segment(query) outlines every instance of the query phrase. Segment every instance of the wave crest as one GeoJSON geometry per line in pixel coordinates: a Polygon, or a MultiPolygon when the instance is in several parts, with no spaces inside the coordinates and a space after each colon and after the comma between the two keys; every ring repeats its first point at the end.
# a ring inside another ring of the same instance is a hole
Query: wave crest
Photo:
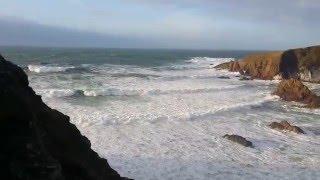
{"type": "Polygon", "coordinates": [[[207,93],[215,91],[232,89],[241,87],[243,85],[229,85],[222,87],[206,88],[184,89],[151,89],[147,90],[137,89],[122,89],[118,88],[96,89],[89,90],[71,89],[52,89],[40,91],[39,90],[40,94],[41,94],[47,97],[61,97],[82,96],[92,97],[103,96],[136,96],[157,95],[179,94],[207,93]]]}
{"type": "Polygon", "coordinates": [[[56,66],[40,65],[28,65],[28,69],[30,72],[41,73],[58,72],[63,72],[68,70],[69,69],[73,69],[76,67],[72,66],[56,66]]]}
{"type": "Polygon", "coordinates": [[[207,65],[208,64],[214,66],[218,65],[219,64],[231,61],[233,61],[236,59],[234,58],[218,58],[202,57],[193,57],[192,59],[185,61],[188,63],[203,65],[207,65]]]}

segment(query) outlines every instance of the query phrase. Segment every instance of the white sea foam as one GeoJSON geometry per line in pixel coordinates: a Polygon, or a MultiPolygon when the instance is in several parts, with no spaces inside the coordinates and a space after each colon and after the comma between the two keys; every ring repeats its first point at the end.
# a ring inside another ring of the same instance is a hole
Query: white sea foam
{"type": "Polygon", "coordinates": [[[43,96],[52,98],[55,97],[64,97],[73,96],[77,94],[80,95],[96,97],[97,96],[146,96],[151,95],[172,94],[189,94],[200,93],[213,92],[221,90],[226,90],[235,88],[239,88],[242,86],[240,85],[228,85],[230,86],[218,87],[204,88],[200,88],[194,87],[196,88],[180,89],[173,89],[175,88],[170,89],[166,88],[162,89],[161,88],[157,89],[152,89],[152,87],[148,89],[129,89],[105,88],[107,89],[98,88],[94,90],[69,89],[53,89],[39,90],[38,93],[43,96]]]}
{"type": "Polygon", "coordinates": [[[39,94],[45,97],[51,97],[49,98],[60,97],[66,97],[75,95],[77,91],[76,90],[68,89],[48,89],[44,90],[38,91],[39,94]]]}
{"type": "MultiPolygon", "coordinates": [[[[94,149],[103,157],[107,158],[111,166],[123,176],[138,179],[283,179],[315,179],[319,177],[320,151],[320,114],[316,111],[292,107],[270,94],[275,87],[275,81],[240,81],[236,78],[237,73],[216,70],[211,66],[234,59],[212,58],[200,58],[193,58],[184,64],[175,64],[168,66],[153,68],[118,65],[104,65],[92,67],[96,74],[92,75],[74,76],[70,74],[63,74],[63,78],[55,74],[49,74],[44,77],[38,74],[31,74],[31,84],[39,94],[43,95],[46,103],[70,116],[72,121],[90,140],[94,149]],[[307,135],[297,135],[292,133],[273,130],[268,127],[269,122],[287,120],[306,131],[307,135]],[[242,135],[254,143],[255,149],[245,148],[224,139],[222,137],[226,133],[242,135]],[[59,98],[73,95],[81,90],[87,98],[59,98]],[[218,76],[227,76],[231,79],[219,79],[218,76]]],[[[319,89],[318,85],[313,85],[314,90],[319,89]]]]}
{"type": "Polygon", "coordinates": [[[209,62],[209,65],[214,66],[219,65],[219,64],[231,61],[233,61],[236,59],[232,58],[218,58],[202,57],[195,57],[191,59],[186,61],[186,62],[200,65],[202,64],[207,65],[209,62]]]}
{"type": "Polygon", "coordinates": [[[60,72],[67,71],[65,70],[76,68],[73,66],[58,66],[42,65],[28,65],[28,70],[32,72],[39,73],[43,73],[56,72],[60,72]]]}

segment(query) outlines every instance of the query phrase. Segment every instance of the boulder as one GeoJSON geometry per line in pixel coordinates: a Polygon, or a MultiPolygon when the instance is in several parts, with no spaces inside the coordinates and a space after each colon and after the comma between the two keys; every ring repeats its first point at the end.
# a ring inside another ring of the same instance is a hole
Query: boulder
{"type": "Polygon", "coordinates": [[[307,107],[314,108],[320,107],[320,98],[315,94],[308,89],[308,87],[303,84],[300,80],[294,79],[290,79],[286,80],[282,80],[279,84],[277,88],[272,94],[277,95],[282,99],[286,101],[291,101],[300,102],[308,105],[307,106],[307,107]]]}
{"type": "Polygon", "coordinates": [[[45,179],[52,180],[75,179],[80,180],[94,180],[117,179],[122,179],[118,173],[109,166],[107,160],[101,157],[91,149],[90,141],[80,133],[76,126],[71,123],[69,117],[56,110],[52,109],[46,105],[36,93],[27,85],[29,84],[27,76],[21,68],[7,61],[0,55],[0,138],[1,142],[0,155],[0,179],[24,179],[41,180],[45,179]]]}
{"type": "Polygon", "coordinates": [[[284,130],[290,131],[294,132],[298,134],[305,134],[303,130],[300,128],[299,127],[290,125],[291,124],[286,121],[281,121],[280,123],[276,122],[273,122],[268,126],[273,129],[284,130]]]}
{"type": "Polygon", "coordinates": [[[253,146],[252,142],[249,141],[245,139],[245,138],[238,135],[229,135],[227,134],[222,137],[225,138],[229,140],[237,143],[246,147],[253,147],[253,146]]]}

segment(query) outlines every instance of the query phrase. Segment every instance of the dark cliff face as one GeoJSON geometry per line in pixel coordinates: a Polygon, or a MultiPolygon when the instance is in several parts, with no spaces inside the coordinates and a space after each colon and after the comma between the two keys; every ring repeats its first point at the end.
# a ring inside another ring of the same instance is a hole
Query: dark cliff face
{"type": "Polygon", "coordinates": [[[28,80],[27,76],[21,68],[7,61],[0,55],[0,136],[1,140],[0,157],[0,179],[26,179],[31,180],[54,179],[91,180],[122,179],[117,172],[110,167],[105,159],[99,157],[91,148],[89,140],[80,134],[79,130],[74,125],[69,122],[69,117],[49,107],[41,101],[41,97],[36,95],[34,91],[28,85],[28,80]]]}
{"type": "Polygon", "coordinates": [[[298,77],[299,72],[298,63],[298,59],[294,52],[290,50],[288,51],[283,52],[279,66],[280,66],[280,70],[281,74],[284,79],[288,79],[292,77],[298,77]]]}
{"type": "Polygon", "coordinates": [[[282,67],[282,71],[283,73],[288,75],[287,78],[290,78],[301,77],[302,80],[311,81],[319,81],[320,79],[317,74],[320,72],[320,46],[314,46],[312,47],[302,48],[289,50],[284,52],[282,58],[282,62],[284,66],[282,67]]]}

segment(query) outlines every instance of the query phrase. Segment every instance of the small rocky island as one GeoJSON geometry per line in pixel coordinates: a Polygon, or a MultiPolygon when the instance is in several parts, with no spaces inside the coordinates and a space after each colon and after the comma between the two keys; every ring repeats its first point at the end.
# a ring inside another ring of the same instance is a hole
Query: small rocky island
{"type": "Polygon", "coordinates": [[[311,47],[303,48],[289,50],[285,51],[272,52],[257,54],[250,55],[241,60],[237,61],[233,61],[221,64],[214,68],[221,69],[227,69],[233,72],[239,72],[244,75],[251,76],[252,78],[269,80],[276,79],[288,79],[292,78],[296,79],[298,78],[303,81],[314,82],[320,82],[320,46],[315,46],[311,47]]]}
{"type": "Polygon", "coordinates": [[[7,61],[0,55],[0,95],[1,99],[0,106],[0,135],[2,140],[2,144],[0,150],[0,179],[5,180],[13,179],[17,180],[21,179],[38,180],[65,180],[63,179],[85,180],[127,179],[122,177],[114,170],[109,166],[107,160],[100,157],[91,148],[90,141],[80,133],[76,126],[70,123],[69,117],[56,110],[52,109],[42,102],[41,97],[37,95],[29,85],[28,78],[21,68],[7,61]]]}

